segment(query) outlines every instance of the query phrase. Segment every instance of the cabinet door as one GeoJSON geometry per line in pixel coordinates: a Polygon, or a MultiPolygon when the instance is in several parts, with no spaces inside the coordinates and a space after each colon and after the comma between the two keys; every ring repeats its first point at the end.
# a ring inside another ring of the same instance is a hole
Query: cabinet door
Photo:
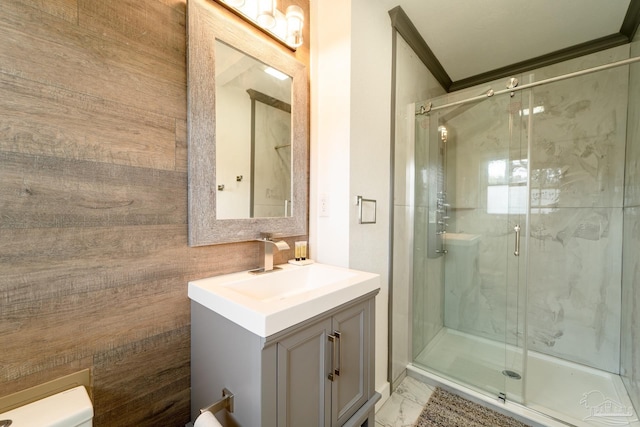
{"type": "Polygon", "coordinates": [[[332,385],[332,426],[341,426],[368,400],[369,362],[369,352],[371,348],[368,344],[370,339],[369,321],[370,311],[368,302],[364,302],[339,313],[333,316],[332,334],[340,337],[336,341],[336,354],[334,363],[336,371],[332,385]]]}
{"type": "Polygon", "coordinates": [[[331,319],[326,319],[289,335],[277,343],[277,427],[293,427],[308,426],[329,427],[331,422],[331,387],[327,376],[328,372],[328,344],[327,335],[331,327],[331,319]]]}

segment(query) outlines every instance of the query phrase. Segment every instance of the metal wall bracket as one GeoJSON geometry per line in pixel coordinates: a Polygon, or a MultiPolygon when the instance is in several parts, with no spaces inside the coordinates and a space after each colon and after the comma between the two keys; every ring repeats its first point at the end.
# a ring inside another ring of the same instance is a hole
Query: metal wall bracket
{"type": "Polygon", "coordinates": [[[222,399],[212,404],[205,408],[200,409],[200,414],[208,411],[214,413],[218,412],[222,410],[226,410],[231,413],[234,412],[234,394],[227,389],[225,387],[222,392],[222,399]]]}

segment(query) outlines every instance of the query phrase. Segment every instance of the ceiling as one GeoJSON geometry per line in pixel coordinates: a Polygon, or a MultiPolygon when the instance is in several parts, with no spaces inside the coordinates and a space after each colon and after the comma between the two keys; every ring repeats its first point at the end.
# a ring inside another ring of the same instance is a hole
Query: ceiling
{"type": "Polygon", "coordinates": [[[509,75],[623,44],[628,43],[633,36],[640,22],[640,0],[398,0],[399,7],[390,12],[395,29],[405,38],[447,90],[452,91],[509,75]]]}

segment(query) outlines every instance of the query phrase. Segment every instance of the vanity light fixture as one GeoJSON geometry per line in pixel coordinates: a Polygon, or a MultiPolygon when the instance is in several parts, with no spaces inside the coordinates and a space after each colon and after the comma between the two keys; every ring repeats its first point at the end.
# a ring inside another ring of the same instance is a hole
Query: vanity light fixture
{"type": "Polygon", "coordinates": [[[277,9],[276,0],[213,0],[217,3],[223,6],[249,23],[271,36],[290,49],[294,51],[303,44],[303,38],[302,33],[304,22],[304,14],[302,8],[296,5],[290,5],[286,10],[286,15],[277,9]]]}

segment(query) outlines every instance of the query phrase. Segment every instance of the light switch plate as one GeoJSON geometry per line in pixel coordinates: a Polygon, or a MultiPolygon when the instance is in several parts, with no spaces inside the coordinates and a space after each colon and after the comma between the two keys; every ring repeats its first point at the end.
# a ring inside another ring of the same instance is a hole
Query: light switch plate
{"type": "Polygon", "coordinates": [[[319,206],[319,216],[322,217],[329,217],[330,215],[330,210],[329,195],[326,193],[322,193],[321,195],[320,193],[319,206]]]}

